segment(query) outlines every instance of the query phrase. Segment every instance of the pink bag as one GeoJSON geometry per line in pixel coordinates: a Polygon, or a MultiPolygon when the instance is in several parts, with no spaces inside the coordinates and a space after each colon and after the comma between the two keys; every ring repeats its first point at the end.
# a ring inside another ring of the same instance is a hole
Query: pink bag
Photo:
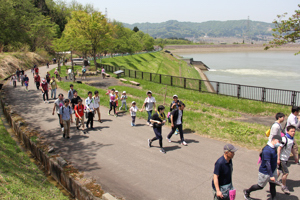
{"type": "Polygon", "coordinates": [[[236,190],[230,190],[229,193],[230,200],[235,200],[236,194],[236,190]]]}
{"type": "Polygon", "coordinates": [[[281,133],[281,137],[284,137],[285,135],[282,131],[281,133]]]}

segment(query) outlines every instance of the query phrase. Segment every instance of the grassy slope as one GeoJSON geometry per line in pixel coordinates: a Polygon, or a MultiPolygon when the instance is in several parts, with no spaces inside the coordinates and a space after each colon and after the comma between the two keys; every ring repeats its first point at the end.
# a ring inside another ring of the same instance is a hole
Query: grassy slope
{"type": "Polygon", "coordinates": [[[186,61],[179,60],[168,54],[163,52],[155,52],[157,53],[142,54],[130,56],[121,56],[112,58],[108,58],[102,59],[102,64],[106,64],[116,66],[123,66],[128,69],[137,70],[141,71],[148,72],[178,76],[192,78],[200,79],[200,75],[195,69],[187,65],[186,61]]]}
{"type": "Polygon", "coordinates": [[[18,146],[8,133],[3,125],[2,121],[0,120],[0,183],[0,199],[69,199],[65,195],[64,197],[60,190],[46,180],[47,179],[44,174],[35,164],[31,162],[27,154],[20,150],[18,146]]]}
{"type": "MultiPolygon", "coordinates": [[[[172,99],[172,95],[175,94],[179,95],[179,99],[183,101],[186,105],[186,109],[184,117],[184,128],[196,131],[198,134],[229,141],[253,148],[259,148],[266,144],[267,139],[264,135],[265,132],[269,127],[258,124],[254,124],[237,121],[233,119],[241,116],[241,113],[248,114],[265,115],[269,115],[272,119],[276,112],[283,112],[288,115],[290,111],[290,106],[285,106],[235,98],[231,97],[197,92],[169,86],[166,86],[159,84],[142,80],[136,80],[141,83],[141,89],[136,89],[131,87],[118,85],[109,87],[118,89],[120,91],[127,90],[128,98],[128,105],[132,100],[136,101],[140,109],[146,96],[146,91],[150,89],[153,93],[157,101],[157,105],[163,104],[165,92],[167,89],[166,98],[166,112],[170,111],[168,107],[172,99]]],[[[106,90],[83,84],[74,83],[74,87],[82,98],[87,98],[87,91],[93,91],[98,90],[100,95],[101,105],[108,107],[108,98],[105,94],[106,90]]],[[[60,82],[59,85],[63,90],[69,90],[69,82],[60,82]]],[[[147,116],[146,112],[138,112],[137,116],[146,120],[147,116]]],[[[296,137],[300,142],[300,134],[296,137]]],[[[128,80],[135,80],[135,79],[125,77],[128,80]]]]}

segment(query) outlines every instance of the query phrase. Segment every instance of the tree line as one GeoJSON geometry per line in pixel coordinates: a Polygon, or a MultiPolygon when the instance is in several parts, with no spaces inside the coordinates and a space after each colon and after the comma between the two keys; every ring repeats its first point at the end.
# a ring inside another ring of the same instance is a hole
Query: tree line
{"type": "Polygon", "coordinates": [[[41,49],[45,50],[51,54],[55,54],[55,52],[70,51],[75,51],[85,57],[90,55],[96,58],[96,55],[102,53],[132,53],[145,50],[150,51],[154,49],[154,39],[149,35],[142,32],[137,29],[133,30],[125,28],[123,24],[114,20],[112,22],[108,19],[91,4],[87,4],[83,5],[74,0],[70,4],[62,0],[2,0],[0,7],[0,52],[5,51],[16,51],[24,49],[34,51],[41,49]]]}

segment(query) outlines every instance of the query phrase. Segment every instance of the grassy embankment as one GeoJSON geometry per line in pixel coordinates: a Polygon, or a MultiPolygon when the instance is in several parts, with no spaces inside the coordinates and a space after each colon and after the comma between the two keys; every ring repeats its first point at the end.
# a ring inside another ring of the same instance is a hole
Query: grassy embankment
{"type": "MultiPolygon", "coordinates": [[[[165,106],[167,107],[166,112],[170,110],[168,107],[172,100],[172,95],[177,94],[182,101],[186,104],[186,110],[184,116],[184,127],[186,130],[191,129],[201,135],[228,141],[252,148],[260,148],[265,145],[267,138],[264,136],[265,132],[269,127],[255,123],[248,123],[237,121],[236,118],[246,115],[269,116],[272,120],[277,112],[282,112],[286,114],[290,114],[290,106],[285,106],[230,97],[198,92],[175,87],[167,86],[143,80],[130,78],[126,77],[127,81],[134,80],[140,83],[142,88],[138,89],[128,86],[122,86],[118,85],[108,87],[117,89],[120,91],[127,91],[128,98],[127,102],[136,101],[140,109],[146,96],[146,91],[151,90],[157,101],[157,105],[163,104],[165,95],[167,96],[165,106]]],[[[151,71],[158,71],[157,60],[148,61],[148,66],[146,60],[141,66],[137,63],[133,63],[131,59],[138,60],[142,60],[152,55],[144,55],[117,57],[109,60],[113,65],[129,66],[138,70],[151,71]],[[126,62],[130,61],[130,65],[126,62]]],[[[108,98],[105,94],[105,90],[87,85],[74,83],[74,88],[78,91],[80,96],[86,98],[88,91],[99,90],[101,100],[101,104],[108,107],[108,98]]],[[[69,90],[69,83],[62,82],[58,85],[65,90],[69,90]]],[[[144,112],[138,112],[136,116],[146,119],[148,115],[144,112]]],[[[174,69],[169,69],[164,72],[173,71],[171,72],[180,71],[174,67],[174,69]]],[[[167,58],[163,58],[168,61],[159,61],[167,63],[173,61],[167,58]]],[[[296,140],[300,141],[300,135],[298,135],[296,140]]],[[[105,64],[109,64],[108,60],[104,60],[105,64]]],[[[191,77],[196,74],[192,71],[191,77]]],[[[189,77],[189,73],[186,73],[186,77],[189,77]]]]}
{"type": "Polygon", "coordinates": [[[29,157],[26,153],[22,151],[16,143],[11,137],[5,128],[0,118],[0,121],[0,185],[0,199],[64,199],[68,200],[68,197],[64,196],[61,191],[49,182],[42,171],[33,163],[30,161],[29,157]]]}

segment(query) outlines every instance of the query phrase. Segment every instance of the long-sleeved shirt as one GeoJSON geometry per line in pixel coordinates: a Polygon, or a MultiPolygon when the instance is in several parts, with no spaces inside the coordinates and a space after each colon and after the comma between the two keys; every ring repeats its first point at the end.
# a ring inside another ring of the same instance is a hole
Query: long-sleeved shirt
{"type": "MultiPolygon", "coordinates": [[[[291,113],[288,118],[287,121],[286,128],[290,125],[292,125],[296,127],[296,130],[300,130],[300,122],[297,117],[298,116],[296,116],[292,113],[291,113]]],[[[286,130],[285,130],[286,132],[288,131],[286,130]]]]}
{"type": "Polygon", "coordinates": [[[90,100],[89,96],[85,101],[85,104],[87,108],[87,111],[90,112],[90,110],[93,111],[95,107],[94,99],[92,97],[90,100]]]}

